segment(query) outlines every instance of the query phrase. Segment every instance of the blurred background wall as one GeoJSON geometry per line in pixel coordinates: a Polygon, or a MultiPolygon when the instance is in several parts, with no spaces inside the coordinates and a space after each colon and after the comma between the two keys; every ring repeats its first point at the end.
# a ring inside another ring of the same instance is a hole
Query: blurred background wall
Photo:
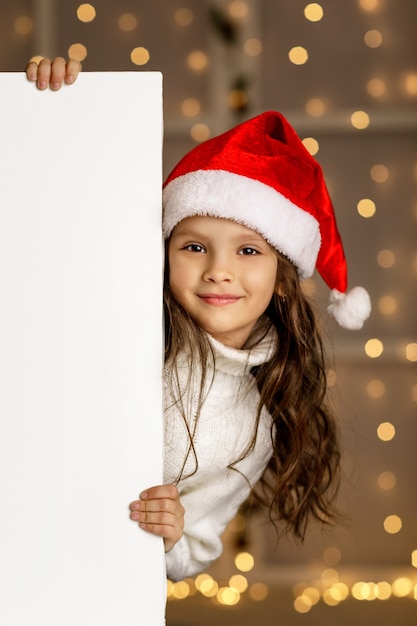
{"type": "MultiPolygon", "coordinates": [[[[416,500],[417,388],[416,286],[417,268],[417,145],[417,4],[415,0],[322,0],[318,4],[300,0],[96,0],[86,5],[74,0],[0,0],[0,71],[22,71],[29,57],[64,55],[81,59],[85,71],[162,71],[164,78],[165,139],[164,144],[165,175],[183,154],[195,144],[265,109],[278,109],[286,115],[317,160],[322,164],[334,203],[348,259],[351,286],[361,283],[372,294],[373,314],[360,332],[345,331],[330,323],[332,338],[328,343],[335,360],[327,380],[339,412],[345,472],[340,504],[351,518],[347,526],[324,532],[313,527],[303,548],[286,539],[276,546],[276,539],[262,512],[255,510],[248,521],[240,515],[225,533],[225,554],[204,577],[169,586],[168,625],[249,624],[337,625],[370,623],[405,625],[417,623],[417,504],[416,500]]],[[[329,293],[319,277],[305,285],[325,311],[329,293]]]]}

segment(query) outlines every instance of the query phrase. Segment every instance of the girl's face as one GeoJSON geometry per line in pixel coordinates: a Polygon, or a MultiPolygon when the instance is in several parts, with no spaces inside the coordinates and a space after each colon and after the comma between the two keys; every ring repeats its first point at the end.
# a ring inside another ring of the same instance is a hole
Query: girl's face
{"type": "Polygon", "coordinates": [[[205,331],[223,344],[241,349],[249,337],[258,319],[267,308],[275,289],[278,259],[274,250],[261,235],[242,225],[223,218],[194,216],[181,221],[174,229],[169,243],[168,254],[170,273],[170,288],[176,298],[183,307],[200,326],[205,331]]]}

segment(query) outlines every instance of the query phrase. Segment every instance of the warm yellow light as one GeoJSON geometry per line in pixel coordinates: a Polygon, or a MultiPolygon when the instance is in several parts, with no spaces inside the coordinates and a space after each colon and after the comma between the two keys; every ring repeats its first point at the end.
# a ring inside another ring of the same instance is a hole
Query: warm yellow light
{"type": "Polygon", "coordinates": [[[413,583],[409,578],[405,577],[401,577],[397,579],[392,583],[392,590],[393,594],[397,597],[405,597],[409,595],[413,590],[413,583]]]}
{"type": "Polygon", "coordinates": [[[385,165],[379,164],[375,164],[377,165],[372,166],[370,173],[372,180],[373,180],[378,183],[383,183],[387,181],[389,177],[389,173],[388,169],[385,165]]]}
{"type": "Polygon", "coordinates": [[[408,361],[415,362],[417,361],[417,343],[411,343],[406,346],[406,358],[408,361]]]}
{"type": "Polygon", "coordinates": [[[394,297],[390,296],[384,296],[379,299],[378,304],[379,311],[384,315],[392,315],[397,312],[398,306],[397,302],[394,297]]]}
{"type": "Polygon", "coordinates": [[[187,8],[181,8],[177,10],[176,11],[174,15],[174,20],[176,24],[182,27],[186,27],[190,25],[193,21],[194,17],[193,14],[191,10],[187,8]]]}
{"type": "Polygon", "coordinates": [[[320,599],[320,593],[318,589],[314,587],[307,587],[302,591],[301,596],[305,596],[309,598],[311,602],[311,605],[314,605],[318,603],[320,599]]]}
{"type": "Polygon", "coordinates": [[[329,588],[331,589],[326,589],[323,593],[323,600],[326,605],[331,606],[336,606],[339,604],[340,600],[339,594],[336,590],[336,593],[333,588],[329,588]]]}
{"type": "Polygon", "coordinates": [[[306,111],[310,116],[314,117],[318,117],[324,114],[325,110],[325,104],[321,99],[317,98],[310,98],[307,102],[305,107],[306,111]]]}
{"type": "Polygon", "coordinates": [[[385,269],[391,268],[395,263],[396,259],[395,258],[395,254],[390,250],[382,250],[378,253],[377,257],[377,261],[380,266],[381,267],[385,269]]]}
{"type": "Polygon", "coordinates": [[[370,123],[370,119],[368,114],[364,111],[359,110],[354,112],[351,116],[351,123],[353,127],[360,130],[364,129],[368,127],[370,123]]]}
{"type": "Polygon", "coordinates": [[[340,601],[343,601],[347,599],[349,595],[349,590],[348,586],[344,583],[340,582],[338,582],[333,585],[331,589],[333,593],[333,596],[340,601]]]}
{"type": "Polygon", "coordinates": [[[234,18],[239,19],[243,19],[248,16],[249,10],[248,3],[243,0],[232,0],[229,6],[229,14],[234,18]]]}
{"type": "Polygon", "coordinates": [[[223,587],[218,590],[217,596],[216,596],[219,603],[228,606],[234,606],[239,602],[240,598],[240,594],[236,589],[228,587],[223,587]]]}
{"type": "Polygon", "coordinates": [[[367,598],[370,593],[370,588],[368,584],[363,581],[359,581],[354,584],[351,590],[352,596],[357,600],[363,600],[367,598]]]}
{"type": "Polygon", "coordinates": [[[265,600],[268,595],[268,588],[266,584],[262,583],[254,583],[249,587],[249,591],[248,592],[251,599],[255,601],[261,601],[265,600]]]}
{"type": "Polygon", "coordinates": [[[132,50],[130,57],[132,62],[136,65],[141,66],[145,65],[149,62],[150,58],[150,54],[148,50],[146,48],[142,47],[137,47],[132,50]]]}
{"type": "Polygon", "coordinates": [[[307,20],[314,22],[320,21],[323,17],[324,12],[322,6],[317,3],[311,3],[306,6],[304,10],[304,14],[307,20]]]}
{"type": "Polygon", "coordinates": [[[373,358],[378,358],[383,352],[383,345],[382,341],[376,338],[372,338],[366,342],[365,347],[365,352],[368,357],[373,358]]]}
{"type": "Polygon", "coordinates": [[[373,11],[378,8],[379,2],[379,0],[359,0],[359,6],[364,10],[369,11],[373,11]]]}
{"type": "Polygon", "coordinates": [[[170,580],[168,578],[167,583],[167,597],[168,599],[172,597],[172,594],[174,583],[170,580]]]}
{"type": "Polygon", "coordinates": [[[84,3],[78,6],[77,12],[77,16],[79,20],[86,23],[90,22],[94,20],[96,16],[96,10],[94,6],[88,3],[84,3]]]}
{"type": "Polygon", "coordinates": [[[197,583],[197,578],[196,581],[196,587],[201,594],[206,597],[213,597],[217,595],[218,589],[218,583],[210,576],[206,575],[204,578],[197,583]]]}
{"type": "Polygon", "coordinates": [[[323,555],[323,560],[326,565],[330,566],[334,566],[340,563],[340,562],[342,558],[342,554],[340,549],[336,547],[329,547],[324,550],[323,555]]]}
{"type": "Polygon", "coordinates": [[[378,426],[377,430],[377,434],[379,439],[386,442],[390,441],[394,438],[396,433],[395,428],[395,427],[392,423],[388,422],[383,422],[378,426]]]}
{"type": "Polygon", "coordinates": [[[308,151],[311,155],[315,155],[318,153],[319,149],[319,144],[317,140],[315,138],[311,137],[307,137],[302,140],[302,142],[304,146],[308,151]]]}
{"type": "Polygon", "coordinates": [[[187,117],[195,117],[200,113],[201,109],[201,105],[198,99],[192,98],[188,98],[183,101],[181,105],[181,110],[183,114],[187,117]]]}
{"type": "Polygon", "coordinates": [[[68,56],[69,58],[77,60],[81,62],[82,61],[86,58],[88,53],[87,50],[86,46],[80,43],[76,43],[71,45],[68,49],[68,56]]]}
{"type": "Polygon", "coordinates": [[[377,30],[373,29],[366,32],[364,36],[364,40],[367,46],[372,48],[376,48],[380,46],[381,46],[383,40],[381,32],[377,30]]]}
{"type": "Polygon", "coordinates": [[[199,72],[205,70],[208,66],[208,57],[206,53],[199,50],[197,50],[190,53],[187,58],[187,64],[191,70],[199,72]]]}
{"type": "Polygon", "coordinates": [[[381,581],[376,584],[376,588],[375,592],[376,596],[379,600],[387,600],[391,597],[392,593],[392,589],[390,584],[386,581],[381,581]]]}
{"type": "Polygon", "coordinates": [[[386,91],[386,85],[384,80],[377,78],[373,78],[368,81],[366,86],[368,94],[373,97],[378,98],[384,95],[386,91]]]}
{"type": "Polygon", "coordinates": [[[388,491],[394,488],[396,483],[396,479],[395,475],[391,472],[390,471],[386,471],[379,474],[377,481],[379,488],[385,491],[388,491]]]}
{"type": "Polygon", "coordinates": [[[417,568],[417,549],[414,549],[411,555],[411,563],[413,567],[417,568]]]}
{"type": "Polygon", "coordinates": [[[400,517],[396,515],[391,515],[387,517],[386,517],[384,521],[384,528],[387,533],[391,534],[395,534],[399,532],[401,530],[402,526],[402,521],[400,517]]]}
{"type": "Polygon", "coordinates": [[[250,553],[246,552],[241,552],[236,555],[235,560],[235,564],[238,570],[245,572],[250,571],[254,566],[254,558],[250,553]]]}
{"type": "Polygon", "coordinates": [[[365,198],[360,200],[357,204],[357,210],[359,214],[360,215],[365,218],[368,218],[373,217],[376,211],[376,206],[374,202],[370,199],[369,198],[365,198]]]}
{"type": "Polygon", "coordinates": [[[307,50],[303,47],[297,46],[291,49],[288,54],[289,59],[293,64],[298,65],[302,65],[306,63],[309,57],[307,50]]]}
{"type": "Polygon", "coordinates": [[[33,29],[33,20],[29,16],[23,15],[17,17],[14,21],[14,31],[19,35],[26,35],[31,33],[33,29]]]}
{"type": "Polygon", "coordinates": [[[297,597],[294,601],[293,605],[296,612],[303,614],[309,612],[312,606],[312,604],[311,600],[308,596],[302,595],[297,597]]]}
{"type": "Polygon", "coordinates": [[[209,128],[206,124],[200,123],[193,125],[193,126],[190,131],[191,138],[196,142],[200,142],[204,141],[209,138],[210,134],[210,132],[209,128]]]}
{"type": "Polygon", "coordinates": [[[378,399],[382,397],[385,393],[385,385],[381,380],[377,379],[372,379],[374,380],[369,381],[366,387],[366,391],[368,396],[373,399],[378,399]]]}
{"type": "Polygon", "coordinates": [[[138,26],[138,22],[137,18],[134,14],[130,13],[124,13],[119,17],[118,22],[119,29],[125,32],[131,32],[135,30],[138,26]]]}
{"type": "Polygon", "coordinates": [[[263,48],[262,43],[259,39],[255,38],[248,38],[244,43],[243,47],[246,54],[251,57],[255,57],[261,55],[263,51],[263,48]]]}
{"type": "Polygon", "coordinates": [[[417,94],[417,73],[410,73],[405,77],[405,81],[404,84],[406,93],[412,96],[416,96],[417,94]]]}
{"type": "Polygon", "coordinates": [[[30,58],[30,61],[32,61],[38,64],[40,63],[40,62],[44,57],[40,55],[35,55],[30,58]]]}
{"type": "Polygon", "coordinates": [[[321,579],[324,585],[329,586],[330,586],[339,581],[339,577],[338,572],[334,569],[329,568],[329,569],[324,570],[321,575],[321,579]]]}
{"type": "Polygon", "coordinates": [[[207,581],[213,581],[213,580],[212,576],[206,573],[201,573],[203,574],[200,574],[196,577],[195,582],[196,589],[200,591],[200,590],[202,583],[206,582],[207,581]]]}
{"type": "Polygon", "coordinates": [[[246,578],[242,575],[238,574],[232,576],[229,580],[229,587],[234,588],[240,593],[244,593],[247,589],[248,587],[248,582],[246,578]]]}
{"type": "Polygon", "coordinates": [[[190,588],[187,582],[184,581],[174,582],[172,589],[172,596],[177,599],[185,599],[190,593],[190,588]]]}

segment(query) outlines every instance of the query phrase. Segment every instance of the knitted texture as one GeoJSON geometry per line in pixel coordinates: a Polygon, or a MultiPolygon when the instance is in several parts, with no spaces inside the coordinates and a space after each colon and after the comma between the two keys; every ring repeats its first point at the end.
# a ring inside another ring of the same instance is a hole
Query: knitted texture
{"type": "MultiPolygon", "coordinates": [[[[255,421],[259,399],[259,393],[250,369],[270,359],[275,345],[275,334],[271,333],[259,344],[250,350],[234,350],[210,338],[215,357],[215,367],[209,367],[207,386],[209,390],[200,414],[194,438],[194,442],[198,463],[197,470],[194,454],[190,454],[185,465],[184,476],[178,484],[181,502],[185,509],[184,535],[171,551],[166,554],[167,574],[171,580],[179,580],[201,571],[222,553],[221,534],[262,474],[272,454],[272,446],[270,432],[270,416],[267,410],[263,410],[257,433],[256,445],[249,455],[234,466],[238,471],[229,468],[246,450],[254,434],[255,421]]],[[[181,470],[189,445],[189,439],[178,406],[172,405],[169,382],[169,373],[167,370],[165,396],[165,456],[164,483],[174,482],[181,470]]],[[[179,362],[180,387],[185,393],[183,401],[187,416],[189,429],[193,430],[201,372],[197,372],[192,382],[188,384],[189,366],[185,355],[179,362]]]]}

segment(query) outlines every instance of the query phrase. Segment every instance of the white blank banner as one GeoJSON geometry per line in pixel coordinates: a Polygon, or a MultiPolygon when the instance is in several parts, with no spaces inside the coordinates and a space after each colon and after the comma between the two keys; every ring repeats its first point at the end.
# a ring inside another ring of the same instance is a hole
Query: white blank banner
{"type": "Polygon", "coordinates": [[[38,92],[21,73],[0,74],[0,579],[0,624],[7,626],[160,626],[165,623],[165,572],[162,540],[143,532],[129,517],[128,505],[145,488],[162,482],[162,311],[161,175],[162,155],[162,76],[158,73],[83,73],[75,85],[57,92],[38,92]]]}

